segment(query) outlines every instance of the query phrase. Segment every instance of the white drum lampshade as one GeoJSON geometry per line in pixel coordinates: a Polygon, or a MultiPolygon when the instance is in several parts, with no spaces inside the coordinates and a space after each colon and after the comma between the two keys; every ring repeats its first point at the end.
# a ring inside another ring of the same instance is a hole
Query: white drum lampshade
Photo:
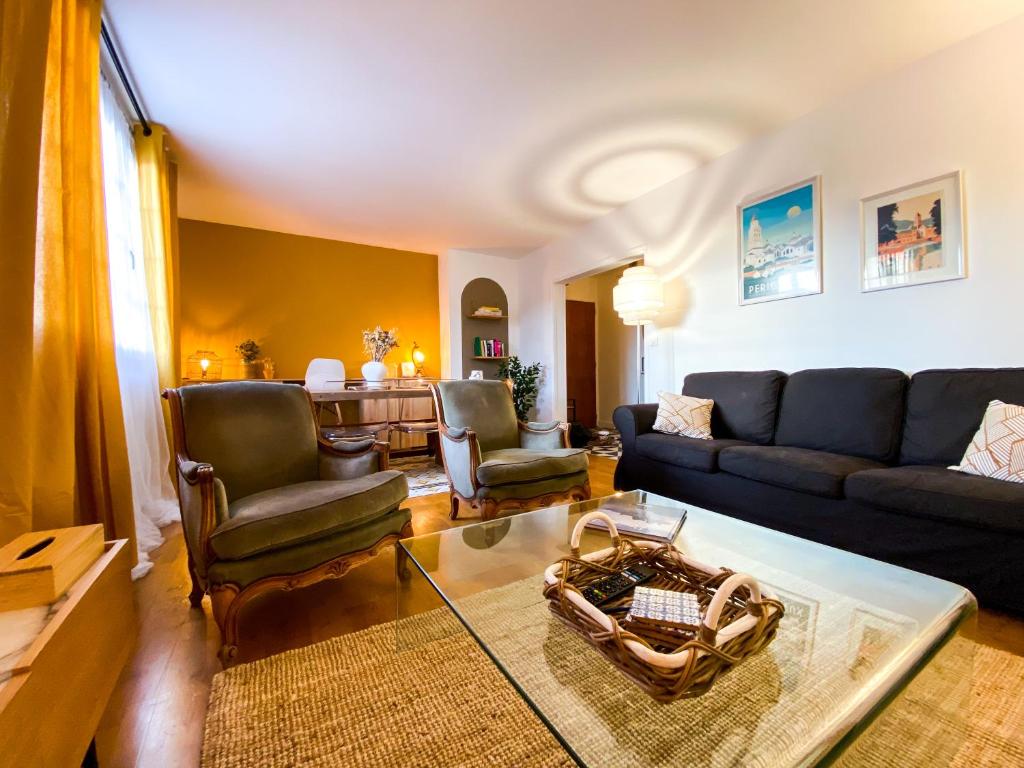
{"type": "Polygon", "coordinates": [[[625,325],[644,325],[652,322],[664,305],[663,286],[654,268],[641,265],[626,269],[617,284],[613,289],[613,306],[625,325]]]}

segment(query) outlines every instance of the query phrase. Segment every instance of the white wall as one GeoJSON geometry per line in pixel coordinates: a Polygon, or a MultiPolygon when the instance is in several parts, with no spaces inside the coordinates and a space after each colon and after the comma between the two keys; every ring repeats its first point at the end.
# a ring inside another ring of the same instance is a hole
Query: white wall
{"type": "MultiPolygon", "coordinates": [[[[889,366],[909,371],[932,367],[1023,365],[1024,359],[1020,305],[1024,299],[1024,241],[1021,236],[1024,207],[1024,108],[1020,98],[1024,67],[1024,18],[1017,19],[923,59],[691,172],[521,259],[518,354],[549,367],[538,403],[539,418],[564,417],[564,317],[560,309],[566,279],[613,265],[638,248],[665,281],[668,307],[656,326],[647,327],[646,401],[659,389],[678,390],[685,374],[692,371],[777,368],[788,371],[819,366],[889,366]],[[859,199],[958,169],[963,170],[966,199],[968,278],[963,280],[870,293],[859,292],[859,199]],[[741,199],[819,174],[822,178],[824,294],[741,307],[737,305],[736,205],[741,199]]],[[[785,98],[785,84],[778,84],[780,98],[785,98]]]]}
{"type": "Polygon", "coordinates": [[[518,354],[519,340],[519,326],[516,316],[520,304],[518,262],[512,259],[465,250],[452,249],[438,257],[439,309],[441,327],[440,338],[442,353],[441,368],[443,378],[461,378],[468,374],[462,371],[462,324],[461,301],[462,291],[469,282],[480,277],[490,278],[502,286],[508,299],[510,316],[508,345],[512,355],[518,354]]]}

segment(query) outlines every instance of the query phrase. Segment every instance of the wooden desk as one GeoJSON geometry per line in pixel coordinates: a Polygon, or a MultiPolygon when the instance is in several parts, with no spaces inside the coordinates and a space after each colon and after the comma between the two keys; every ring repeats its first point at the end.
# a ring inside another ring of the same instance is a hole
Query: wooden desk
{"type": "Polygon", "coordinates": [[[120,673],[134,647],[137,627],[130,575],[129,551],[127,539],[107,543],[104,554],[68,589],[67,598],[17,662],[11,678],[0,687],[0,763],[12,766],[80,766],[88,753],[99,722],[120,673]]]}
{"type": "Polygon", "coordinates": [[[315,392],[310,394],[314,402],[328,403],[337,402],[385,400],[395,400],[425,398],[431,398],[429,387],[407,387],[405,388],[381,389],[351,389],[334,392],[315,392]]]}

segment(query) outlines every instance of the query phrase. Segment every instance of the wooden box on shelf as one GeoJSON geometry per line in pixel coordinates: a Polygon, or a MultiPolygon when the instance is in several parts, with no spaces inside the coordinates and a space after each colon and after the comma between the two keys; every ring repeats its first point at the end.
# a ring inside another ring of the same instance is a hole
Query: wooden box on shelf
{"type": "Polygon", "coordinates": [[[0,611],[13,610],[54,603],[82,573],[100,557],[104,548],[102,525],[96,524],[53,530],[32,532],[21,535],[0,549],[0,611]]]}

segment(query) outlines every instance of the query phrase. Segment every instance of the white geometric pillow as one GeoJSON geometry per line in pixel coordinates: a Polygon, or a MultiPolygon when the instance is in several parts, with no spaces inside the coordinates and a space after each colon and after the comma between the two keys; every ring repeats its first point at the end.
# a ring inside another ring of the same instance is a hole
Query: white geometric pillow
{"type": "Polygon", "coordinates": [[[996,399],[989,403],[980,426],[965,454],[960,465],[948,468],[971,474],[1014,482],[1024,483],[1024,406],[1007,404],[996,399]]]}
{"type": "Polygon", "coordinates": [[[653,429],[662,433],[676,434],[699,439],[712,439],[710,423],[714,401],[666,392],[658,392],[659,404],[653,429]]]}

